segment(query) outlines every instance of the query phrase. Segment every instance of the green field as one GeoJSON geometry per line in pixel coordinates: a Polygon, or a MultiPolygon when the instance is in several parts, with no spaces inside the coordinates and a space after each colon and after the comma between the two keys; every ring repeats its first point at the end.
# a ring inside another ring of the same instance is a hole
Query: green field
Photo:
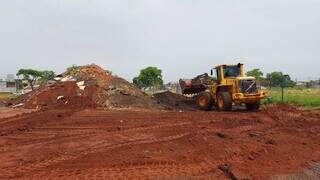
{"type": "Polygon", "coordinates": [[[0,93],[0,100],[7,100],[8,99],[15,98],[18,96],[10,93],[0,93]]]}
{"type": "MultiPolygon", "coordinates": [[[[320,89],[305,89],[289,88],[285,88],[284,91],[284,103],[287,103],[296,105],[304,107],[316,107],[316,108],[320,107],[320,89]]],[[[264,104],[281,103],[281,88],[273,88],[267,90],[269,98],[263,101],[264,104]]]]}

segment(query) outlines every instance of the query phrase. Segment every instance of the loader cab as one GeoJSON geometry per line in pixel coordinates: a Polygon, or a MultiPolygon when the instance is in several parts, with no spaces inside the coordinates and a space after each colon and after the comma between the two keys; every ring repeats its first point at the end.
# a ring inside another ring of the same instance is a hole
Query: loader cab
{"type": "Polygon", "coordinates": [[[211,70],[211,74],[212,78],[218,81],[219,82],[225,79],[233,79],[238,77],[242,77],[243,75],[243,64],[239,63],[240,64],[232,65],[220,65],[212,69],[211,70]]]}

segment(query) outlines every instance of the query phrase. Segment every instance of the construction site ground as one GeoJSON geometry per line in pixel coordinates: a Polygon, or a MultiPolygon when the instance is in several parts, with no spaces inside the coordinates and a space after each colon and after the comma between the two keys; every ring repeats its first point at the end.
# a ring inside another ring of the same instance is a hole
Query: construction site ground
{"type": "Polygon", "coordinates": [[[15,113],[13,117],[2,115],[0,121],[0,179],[233,179],[261,179],[295,177],[319,177],[320,147],[320,111],[303,111],[287,105],[265,106],[258,112],[249,112],[238,110],[231,112],[179,112],[140,110],[85,110],[57,109],[20,114],[15,112],[6,111],[7,114],[15,113]]]}

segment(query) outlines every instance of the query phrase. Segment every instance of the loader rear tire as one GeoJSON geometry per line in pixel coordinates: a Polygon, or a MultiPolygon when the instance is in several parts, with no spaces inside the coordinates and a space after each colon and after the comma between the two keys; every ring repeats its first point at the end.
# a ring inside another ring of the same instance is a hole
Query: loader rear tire
{"type": "Polygon", "coordinates": [[[203,110],[208,111],[212,109],[214,102],[213,104],[213,100],[211,94],[208,92],[203,92],[199,94],[197,98],[197,102],[200,109],[203,110]]]}
{"type": "Polygon", "coordinates": [[[247,110],[251,111],[255,111],[259,110],[260,106],[260,102],[255,102],[257,103],[246,103],[245,105],[247,109],[247,110]]]}
{"type": "Polygon", "coordinates": [[[220,92],[218,93],[217,102],[217,107],[219,110],[226,111],[231,111],[232,109],[232,98],[230,93],[228,92],[220,92]]]}

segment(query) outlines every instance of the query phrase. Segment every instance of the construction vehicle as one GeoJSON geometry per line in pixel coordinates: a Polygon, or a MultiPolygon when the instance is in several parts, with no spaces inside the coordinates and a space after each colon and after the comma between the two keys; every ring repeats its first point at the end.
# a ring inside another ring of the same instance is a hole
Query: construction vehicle
{"type": "Polygon", "coordinates": [[[183,95],[192,95],[196,94],[196,99],[199,106],[201,110],[211,110],[213,106],[216,106],[218,110],[228,111],[232,110],[232,105],[240,105],[244,104],[248,110],[258,110],[260,106],[260,100],[267,96],[266,92],[260,91],[258,88],[256,79],[253,77],[246,77],[244,74],[243,64],[240,63],[235,65],[221,65],[217,66],[211,70],[211,77],[206,73],[198,76],[190,80],[180,79],[179,83],[180,83],[181,88],[183,95]]]}

